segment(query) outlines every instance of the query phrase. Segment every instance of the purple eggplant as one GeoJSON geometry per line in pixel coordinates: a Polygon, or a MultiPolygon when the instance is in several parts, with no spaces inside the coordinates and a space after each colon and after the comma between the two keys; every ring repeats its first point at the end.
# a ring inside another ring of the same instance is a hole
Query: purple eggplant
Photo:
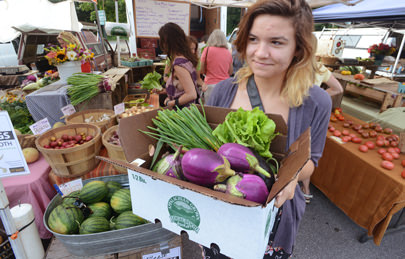
{"type": "Polygon", "coordinates": [[[158,173],[159,174],[168,176],[179,179],[184,179],[184,178],[181,165],[182,155],[181,150],[182,152],[182,146],[180,146],[174,154],[170,154],[160,159],[152,169],[153,171],[158,173]]]}
{"type": "Polygon", "coordinates": [[[252,201],[263,204],[266,202],[269,192],[263,179],[257,175],[251,174],[245,174],[239,173],[234,176],[230,177],[226,182],[226,184],[218,184],[214,186],[214,190],[221,191],[239,197],[252,201]]]}
{"type": "Polygon", "coordinates": [[[211,186],[217,183],[225,181],[229,176],[235,175],[235,171],[231,169],[228,160],[224,157],[213,151],[200,148],[193,148],[186,152],[182,160],[182,167],[184,176],[191,182],[199,185],[206,186],[211,186]]]}
{"type": "Polygon", "coordinates": [[[217,153],[227,158],[230,164],[232,169],[238,172],[247,173],[252,173],[255,171],[265,176],[270,178],[271,176],[267,171],[260,166],[258,160],[254,154],[249,148],[239,144],[235,143],[225,143],[218,149],[217,153]]]}

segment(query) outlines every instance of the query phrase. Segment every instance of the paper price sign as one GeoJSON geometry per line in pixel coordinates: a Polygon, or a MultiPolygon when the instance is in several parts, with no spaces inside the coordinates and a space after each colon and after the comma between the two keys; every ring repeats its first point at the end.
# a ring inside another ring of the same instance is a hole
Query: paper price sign
{"type": "Polygon", "coordinates": [[[29,127],[33,133],[35,135],[39,135],[51,129],[51,126],[47,118],[45,118],[41,120],[30,126],[29,127]]]}
{"type": "Polygon", "coordinates": [[[80,190],[82,189],[83,185],[82,179],[80,178],[60,185],[58,186],[60,191],[62,192],[63,196],[65,196],[75,191],[80,190]]]}
{"type": "Polygon", "coordinates": [[[169,253],[165,254],[163,254],[160,252],[144,255],[142,255],[142,259],[181,259],[181,256],[180,247],[176,247],[170,249],[169,253]]]}
{"type": "Polygon", "coordinates": [[[75,113],[76,111],[73,105],[71,104],[69,104],[61,108],[61,110],[64,115],[64,116],[68,116],[75,113]]]}
{"type": "Polygon", "coordinates": [[[13,126],[9,116],[8,112],[4,111],[0,111],[0,178],[9,176],[29,174],[30,172],[17,138],[15,134],[13,126]]]}
{"type": "Polygon", "coordinates": [[[116,105],[115,104],[114,109],[115,115],[118,115],[124,112],[125,110],[125,105],[124,103],[120,103],[116,105]]]}

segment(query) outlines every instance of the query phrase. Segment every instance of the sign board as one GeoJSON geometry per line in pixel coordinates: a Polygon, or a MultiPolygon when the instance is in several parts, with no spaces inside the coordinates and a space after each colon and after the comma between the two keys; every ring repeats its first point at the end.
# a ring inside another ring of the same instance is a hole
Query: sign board
{"type": "Polygon", "coordinates": [[[106,19],[106,15],[104,10],[99,10],[98,13],[99,17],[100,25],[105,25],[106,19]]]}
{"type": "Polygon", "coordinates": [[[51,126],[46,116],[45,118],[39,121],[38,121],[30,126],[29,127],[31,131],[32,131],[34,135],[39,135],[45,132],[50,129],[51,129],[51,126]]]}
{"type": "Polygon", "coordinates": [[[124,103],[120,103],[116,105],[115,104],[114,109],[115,115],[118,115],[124,112],[125,112],[125,105],[124,103]]]}
{"type": "Polygon", "coordinates": [[[71,104],[69,104],[61,108],[61,110],[64,115],[64,116],[68,116],[75,113],[76,111],[73,105],[71,104]]]}
{"type": "Polygon", "coordinates": [[[11,121],[8,112],[4,111],[0,111],[0,178],[18,175],[30,174],[28,167],[17,138],[11,121]]]}
{"type": "Polygon", "coordinates": [[[158,252],[150,254],[144,255],[143,254],[142,259],[180,259],[182,258],[181,255],[180,247],[176,247],[170,249],[169,253],[165,254],[162,254],[162,252],[158,252]]]}
{"type": "Polygon", "coordinates": [[[136,37],[152,37],[159,38],[158,32],[161,27],[168,22],[172,22],[178,24],[184,31],[186,35],[189,35],[190,21],[190,4],[183,2],[160,1],[146,0],[135,0],[135,19],[136,37]]]}

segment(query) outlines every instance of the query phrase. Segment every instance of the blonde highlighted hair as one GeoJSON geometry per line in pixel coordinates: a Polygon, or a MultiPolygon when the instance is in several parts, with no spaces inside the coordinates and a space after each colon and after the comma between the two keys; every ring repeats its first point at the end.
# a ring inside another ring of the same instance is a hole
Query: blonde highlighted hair
{"type": "Polygon", "coordinates": [[[72,32],[63,31],[58,35],[58,39],[61,39],[68,44],[75,44],[78,48],[82,48],[81,44],[78,38],[71,33],[72,32]]]}
{"type": "MultiPolygon", "coordinates": [[[[248,42],[249,34],[255,19],[260,15],[271,15],[284,17],[290,19],[295,28],[296,42],[296,54],[287,70],[282,88],[281,96],[287,100],[290,106],[295,107],[302,105],[304,99],[308,94],[309,89],[313,86],[315,75],[315,71],[317,71],[315,59],[316,46],[314,42],[313,29],[313,18],[311,9],[305,0],[264,0],[257,2],[249,8],[247,12],[243,17],[240,23],[237,38],[234,43],[243,60],[246,60],[246,49],[248,42]]],[[[237,82],[239,83],[248,79],[253,74],[249,66],[245,66],[236,73],[237,82]]]]}

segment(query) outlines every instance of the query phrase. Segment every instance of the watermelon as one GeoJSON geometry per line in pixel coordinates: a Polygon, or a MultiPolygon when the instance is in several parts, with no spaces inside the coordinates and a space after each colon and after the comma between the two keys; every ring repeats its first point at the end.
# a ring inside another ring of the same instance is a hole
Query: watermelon
{"type": "Polygon", "coordinates": [[[115,229],[122,229],[131,227],[147,223],[148,221],[132,213],[132,211],[125,211],[118,216],[115,223],[115,229]]]}
{"type": "Polygon", "coordinates": [[[98,202],[103,200],[103,198],[107,195],[108,191],[108,189],[105,182],[96,180],[94,181],[89,182],[85,185],[84,185],[80,192],[79,198],[82,201],[86,204],[90,204],[98,202]]]}
{"type": "Polygon", "coordinates": [[[78,208],[74,206],[62,204],[54,208],[50,214],[48,220],[48,225],[51,230],[57,233],[62,234],[74,234],[78,233],[79,229],[79,224],[83,222],[84,218],[82,211],[78,208]]]}
{"type": "Polygon", "coordinates": [[[89,234],[102,232],[109,231],[110,229],[110,223],[106,218],[102,217],[96,217],[98,216],[94,217],[90,217],[88,218],[84,221],[83,222],[80,227],[80,234],[89,234]]]}
{"type": "Polygon", "coordinates": [[[121,189],[114,192],[114,193],[111,198],[110,203],[111,206],[115,212],[120,213],[124,212],[125,211],[131,211],[132,209],[131,198],[130,194],[130,190],[126,189],[121,189]]]}
{"type": "Polygon", "coordinates": [[[108,194],[104,197],[103,201],[107,202],[109,203],[114,192],[122,188],[121,184],[117,182],[113,181],[109,181],[105,183],[108,189],[108,194]]]}
{"type": "Polygon", "coordinates": [[[114,216],[110,218],[110,229],[112,230],[116,229],[115,226],[117,218],[118,217],[114,216]]]}
{"type": "Polygon", "coordinates": [[[63,198],[63,204],[69,205],[73,205],[75,201],[79,198],[80,190],[72,192],[71,193],[64,197],[63,198]]]}
{"type": "Polygon", "coordinates": [[[92,211],[92,212],[89,217],[101,216],[109,220],[112,214],[112,209],[110,205],[108,203],[104,202],[99,202],[88,205],[88,206],[92,211]]]}

